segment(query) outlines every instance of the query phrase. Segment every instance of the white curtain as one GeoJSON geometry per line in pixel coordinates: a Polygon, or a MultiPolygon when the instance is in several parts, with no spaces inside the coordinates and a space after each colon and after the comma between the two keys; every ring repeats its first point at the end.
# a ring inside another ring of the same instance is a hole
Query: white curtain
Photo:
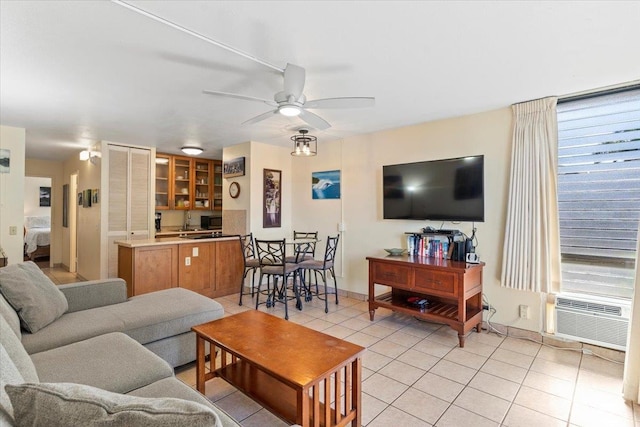
{"type": "Polygon", "coordinates": [[[640,404],[640,264],[640,229],[638,235],[638,243],[636,253],[636,270],[633,300],[628,339],[625,360],[625,365],[623,381],[623,394],[625,399],[640,404]]]}
{"type": "Polygon", "coordinates": [[[559,227],[557,201],[557,173],[558,139],[556,110],[557,98],[551,97],[543,99],[512,105],[514,120],[511,168],[507,218],[505,234],[501,284],[506,287],[522,290],[548,293],[559,290],[560,274],[560,258],[559,227]]]}

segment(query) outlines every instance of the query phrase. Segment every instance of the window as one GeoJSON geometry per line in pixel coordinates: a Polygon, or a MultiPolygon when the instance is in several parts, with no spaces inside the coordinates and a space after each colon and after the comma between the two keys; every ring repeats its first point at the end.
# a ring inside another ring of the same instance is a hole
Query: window
{"type": "Polygon", "coordinates": [[[562,291],[591,294],[622,298],[633,298],[635,257],[640,215],[640,88],[635,87],[615,93],[595,94],[578,98],[563,100],[558,103],[558,189],[561,249],[562,291]]]}

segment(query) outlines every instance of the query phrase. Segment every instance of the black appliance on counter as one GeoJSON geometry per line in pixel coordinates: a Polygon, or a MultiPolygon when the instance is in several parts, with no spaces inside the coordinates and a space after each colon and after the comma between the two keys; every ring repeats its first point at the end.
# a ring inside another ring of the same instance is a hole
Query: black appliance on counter
{"type": "Polygon", "coordinates": [[[160,212],[156,212],[155,215],[155,230],[157,231],[161,231],[161,218],[162,214],[160,212]]]}
{"type": "Polygon", "coordinates": [[[203,216],[205,215],[201,216],[201,227],[202,229],[206,229],[217,230],[222,229],[222,217],[220,216],[203,216]]]}

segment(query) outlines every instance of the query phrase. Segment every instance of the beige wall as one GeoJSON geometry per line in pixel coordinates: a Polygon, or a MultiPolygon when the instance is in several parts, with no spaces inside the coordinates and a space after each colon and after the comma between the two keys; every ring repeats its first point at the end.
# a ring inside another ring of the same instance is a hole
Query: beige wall
{"type": "MultiPolygon", "coordinates": [[[[78,264],[77,273],[83,278],[90,280],[99,279],[101,270],[101,218],[100,205],[86,208],[77,205],[77,242],[78,264]]],[[[94,164],[88,161],[80,161],[77,154],[64,161],[64,183],[69,184],[71,173],[78,172],[78,184],[77,193],[89,189],[100,189],[102,198],[101,181],[101,161],[99,160],[94,164]]],[[[69,229],[63,229],[63,252],[62,261],[64,265],[69,266],[69,229]]],[[[70,202],[77,203],[77,194],[69,196],[70,202]]]]}
{"type": "Polygon", "coordinates": [[[61,264],[68,265],[63,263],[63,237],[64,233],[62,225],[62,188],[64,183],[63,162],[51,161],[36,159],[26,159],[25,164],[25,175],[31,177],[46,177],[51,179],[52,196],[51,219],[51,235],[50,258],[50,265],[57,265],[61,264]]]}
{"type": "Polygon", "coordinates": [[[8,258],[10,264],[21,262],[23,258],[23,232],[24,216],[23,211],[24,200],[23,196],[25,169],[25,129],[5,126],[0,126],[0,149],[10,150],[10,173],[0,173],[0,244],[8,258]],[[15,227],[15,235],[10,235],[10,227],[15,227]]]}
{"type": "MultiPolygon", "coordinates": [[[[321,236],[337,234],[337,223],[343,221],[347,229],[341,236],[342,244],[338,255],[342,260],[342,278],[339,284],[340,288],[361,294],[368,295],[368,266],[365,258],[370,255],[386,255],[381,249],[391,247],[406,247],[404,232],[416,232],[429,224],[439,229],[441,222],[390,220],[382,220],[382,165],[483,154],[485,158],[485,222],[476,224],[479,244],[477,251],[486,266],[484,272],[484,293],[497,311],[492,321],[535,331],[542,331],[542,305],[538,294],[507,289],[500,287],[500,279],[510,163],[511,113],[509,108],[479,114],[433,122],[354,137],[325,144],[319,134],[318,156],[309,159],[293,158],[291,180],[284,179],[293,192],[287,202],[292,205],[292,229],[319,231],[321,236]],[[341,200],[311,200],[311,171],[341,169],[341,200]],[[518,319],[518,307],[521,303],[530,306],[530,319],[518,319]]],[[[471,223],[445,223],[443,228],[458,228],[470,236],[472,229],[471,223]]]]}
{"type": "Polygon", "coordinates": [[[250,144],[251,148],[251,153],[249,165],[250,171],[249,179],[251,188],[249,213],[248,213],[250,228],[255,238],[262,239],[278,239],[290,237],[292,220],[292,176],[292,163],[289,149],[252,141],[250,144]],[[281,206],[281,228],[263,228],[263,172],[264,168],[282,171],[281,206]]]}
{"type": "MultiPolygon", "coordinates": [[[[250,218],[252,194],[259,192],[258,187],[252,188],[251,184],[252,180],[252,172],[251,165],[252,163],[251,142],[248,142],[224,148],[223,153],[223,162],[228,161],[240,157],[245,157],[245,175],[236,177],[228,178],[222,180],[223,204],[223,225],[228,223],[236,225],[235,229],[240,228],[238,222],[242,216],[237,217],[237,212],[246,211],[244,229],[246,234],[251,231],[250,218]],[[236,198],[231,198],[229,194],[229,186],[233,181],[238,182],[240,189],[240,195],[236,198]],[[232,214],[234,218],[227,218],[232,214]]],[[[229,230],[223,229],[226,234],[229,230]]]]}

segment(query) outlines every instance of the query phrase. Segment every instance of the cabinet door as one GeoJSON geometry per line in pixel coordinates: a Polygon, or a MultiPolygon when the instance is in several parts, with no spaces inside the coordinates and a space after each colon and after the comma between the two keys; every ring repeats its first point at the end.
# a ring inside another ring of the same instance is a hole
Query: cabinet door
{"type": "Polygon", "coordinates": [[[194,187],[193,191],[194,195],[194,209],[205,210],[210,210],[212,189],[213,185],[212,178],[212,165],[210,160],[206,160],[194,159],[194,187]]]}
{"type": "Polygon", "coordinates": [[[205,243],[179,244],[179,265],[178,269],[179,279],[179,286],[193,291],[209,297],[213,296],[214,279],[215,280],[212,261],[215,256],[215,243],[209,242],[205,243]]]}
{"type": "Polygon", "coordinates": [[[232,294],[239,291],[243,274],[243,258],[240,239],[229,241],[220,241],[216,242],[215,279],[215,297],[232,294]]]}
{"type": "Polygon", "coordinates": [[[177,286],[177,279],[178,245],[164,245],[162,246],[154,246],[135,248],[134,253],[133,267],[134,273],[132,279],[132,291],[130,296],[152,292],[177,286]]]}
{"type": "Polygon", "coordinates": [[[193,177],[192,166],[192,159],[188,157],[178,156],[173,156],[173,209],[186,210],[191,209],[192,203],[192,181],[193,177]]]}
{"type": "Polygon", "coordinates": [[[171,198],[170,191],[170,164],[171,156],[163,154],[156,154],[155,163],[155,209],[160,210],[165,210],[170,208],[170,202],[171,198]]]}
{"type": "Polygon", "coordinates": [[[218,160],[213,160],[213,176],[214,182],[212,198],[213,198],[213,211],[222,211],[223,190],[222,183],[222,161],[218,160]]]}

